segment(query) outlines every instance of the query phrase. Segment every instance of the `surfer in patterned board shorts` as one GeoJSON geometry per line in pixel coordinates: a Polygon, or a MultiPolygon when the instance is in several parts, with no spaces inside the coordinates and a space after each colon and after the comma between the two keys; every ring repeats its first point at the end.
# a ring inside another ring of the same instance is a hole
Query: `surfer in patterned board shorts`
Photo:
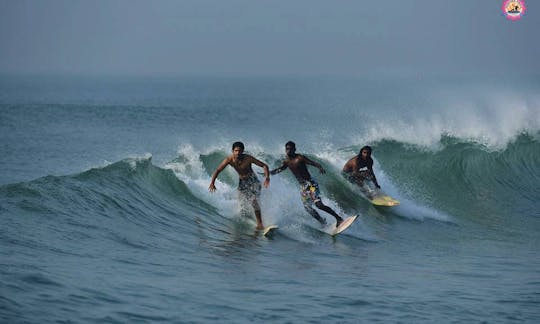
{"type": "Polygon", "coordinates": [[[269,185],[270,180],[268,166],[254,157],[244,153],[244,144],[241,142],[235,142],[232,146],[232,155],[229,156],[222,161],[213,174],[209,188],[210,192],[216,192],[215,181],[220,173],[229,165],[233,167],[237,172],[239,176],[239,181],[238,190],[240,200],[251,203],[256,217],[257,225],[257,229],[264,229],[262,219],[260,206],[258,200],[261,190],[261,184],[254,172],[252,168],[252,163],[264,169],[264,174],[265,178],[263,185],[266,189],[269,185]]]}
{"type": "Polygon", "coordinates": [[[343,220],[336,212],[329,207],[323,204],[320,197],[320,193],[318,184],[311,176],[307,168],[307,165],[312,165],[319,169],[320,173],[324,175],[325,171],[320,164],[311,160],[307,157],[301,154],[296,154],[296,147],[294,142],[290,141],[285,144],[285,149],[287,157],[283,162],[281,166],[269,172],[273,175],[281,172],[288,168],[289,168],[298,181],[301,187],[301,194],[304,207],[308,212],[312,216],[324,226],[326,222],[325,218],[321,217],[317,211],[313,208],[313,204],[319,209],[324,211],[330,214],[336,218],[336,227],[340,225],[343,220]]]}

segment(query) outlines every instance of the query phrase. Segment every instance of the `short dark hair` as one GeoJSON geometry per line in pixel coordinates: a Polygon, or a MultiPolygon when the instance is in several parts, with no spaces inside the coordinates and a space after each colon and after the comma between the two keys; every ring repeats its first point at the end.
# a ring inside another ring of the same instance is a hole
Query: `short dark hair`
{"type": "Polygon", "coordinates": [[[233,150],[237,147],[241,149],[243,151],[245,148],[243,143],[238,141],[236,143],[235,141],[232,145],[232,150],[233,150]]]}
{"type": "Polygon", "coordinates": [[[285,144],[286,148],[288,146],[293,146],[291,147],[296,148],[296,146],[294,142],[290,141],[289,141],[285,144]]]}

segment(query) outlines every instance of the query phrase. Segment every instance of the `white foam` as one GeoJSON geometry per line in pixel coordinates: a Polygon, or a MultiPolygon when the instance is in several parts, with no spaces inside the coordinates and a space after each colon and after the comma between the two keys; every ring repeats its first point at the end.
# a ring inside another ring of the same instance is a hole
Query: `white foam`
{"type": "MultiPolygon", "coordinates": [[[[237,189],[235,185],[230,185],[217,179],[216,184],[217,192],[209,193],[208,188],[211,179],[205,170],[200,157],[201,153],[189,144],[184,144],[178,148],[178,153],[183,159],[179,161],[169,163],[164,167],[174,171],[177,177],[187,185],[193,193],[218,209],[223,216],[230,218],[239,217],[241,208],[238,199],[237,189]]],[[[288,227],[292,224],[302,224],[306,223],[312,226],[318,226],[318,224],[304,209],[301,199],[297,182],[284,174],[271,177],[270,188],[262,188],[260,203],[264,225],[278,224],[282,227],[288,227]]],[[[422,220],[427,218],[443,221],[451,221],[450,217],[441,212],[413,201],[400,192],[398,188],[380,167],[378,161],[374,158],[374,167],[378,180],[385,192],[401,201],[401,205],[393,208],[397,213],[407,218],[422,220]]],[[[333,167],[326,172],[333,173],[339,173],[342,167],[355,153],[342,151],[334,153],[329,146],[327,149],[316,154],[317,158],[324,160],[333,167]]],[[[324,188],[321,188],[323,202],[339,214],[346,215],[338,203],[328,198],[324,193],[324,188]]],[[[370,240],[374,238],[361,222],[358,221],[361,231],[355,234],[370,240]]],[[[320,215],[327,219],[328,223],[334,223],[334,218],[321,210],[320,215]]],[[[228,172],[232,178],[238,178],[233,168],[227,168],[222,172],[228,172]]],[[[313,170],[315,178],[320,177],[317,170],[313,170]]],[[[251,154],[256,155],[262,154],[254,149],[251,154]]]]}
{"type": "Polygon", "coordinates": [[[534,134],[540,130],[540,97],[529,97],[525,99],[509,92],[502,91],[496,94],[491,93],[487,94],[477,93],[473,96],[464,97],[462,93],[456,92],[436,93],[431,95],[431,101],[440,103],[424,111],[419,108],[414,110],[414,115],[408,116],[397,110],[381,118],[380,114],[369,123],[369,127],[362,129],[355,135],[351,136],[352,143],[372,143],[380,140],[387,139],[423,146],[435,149],[439,147],[441,136],[447,135],[484,144],[491,149],[502,149],[511,142],[521,133],[526,132],[534,134]]]}
{"type": "Polygon", "coordinates": [[[217,189],[215,193],[210,193],[208,189],[211,179],[205,171],[203,164],[199,157],[201,153],[196,150],[189,144],[183,144],[178,149],[178,154],[185,160],[167,163],[164,167],[172,170],[179,179],[186,184],[189,188],[197,197],[201,198],[212,205],[219,208],[220,212],[227,215],[237,214],[240,209],[236,200],[236,192],[234,188],[223,182],[217,179],[215,184],[217,189]]]}

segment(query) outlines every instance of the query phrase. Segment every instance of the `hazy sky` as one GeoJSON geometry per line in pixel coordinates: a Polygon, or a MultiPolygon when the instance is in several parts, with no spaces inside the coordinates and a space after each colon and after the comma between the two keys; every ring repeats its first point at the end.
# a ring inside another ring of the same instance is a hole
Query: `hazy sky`
{"type": "Polygon", "coordinates": [[[502,0],[379,0],[375,1],[255,0],[184,0],[171,1],[109,0],[34,0],[0,0],[0,74],[65,74],[116,75],[231,75],[334,75],[357,76],[376,74],[439,74],[458,73],[491,74],[495,73],[540,74],[540,1],[526,0],[527,12],[521,20],[513,22],[506,19],[501,12],[502,0]]]}

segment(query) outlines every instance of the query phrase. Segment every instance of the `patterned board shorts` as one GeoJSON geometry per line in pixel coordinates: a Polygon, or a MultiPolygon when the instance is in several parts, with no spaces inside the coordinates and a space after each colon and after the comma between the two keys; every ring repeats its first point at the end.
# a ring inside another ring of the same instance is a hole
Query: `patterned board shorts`
{"type": "Polygon", "coordinates": [[[310,180],[301,185],[301,191],[300,189],[302,200],[305,206],[306,205],[310,205],[316,203],[321,200],[320,196],[320,192],[318,183],[313,180],[310,180]]]}
{"type": "Polygon", "coordinates": [[[261,184],[257,177],[256,176],[252,176],[245,179],[239,179],[238,190],[241,198],[247,200],[252,200],[259,197],[261,192],[261,184]]]}

